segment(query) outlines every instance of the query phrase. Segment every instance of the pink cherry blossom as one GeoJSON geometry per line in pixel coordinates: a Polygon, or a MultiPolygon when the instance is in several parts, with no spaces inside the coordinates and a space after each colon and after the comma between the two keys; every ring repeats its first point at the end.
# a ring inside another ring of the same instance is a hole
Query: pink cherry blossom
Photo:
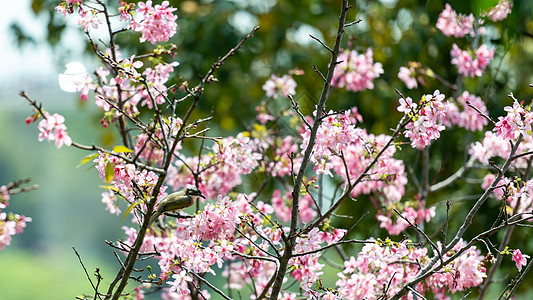
{"type": "Polygon", "coordinates": [[[82,26],[83,30],[86,31],[91,27],[94,29],[98,29],[98,25],[103,23],[103,21],[102,20],[98,18],[97,13],[91,10],[92,11],[84,10],[80,10],[80,14],[78,19],[77,24],[82,26]]]}
{"type": "Polygon", "coordinates": [[[477,108],[482,113],[488,116],[488,110],[485,104],[481,99],[481,98],[471,94],[467,91],[464,91],[456,100],[457,105],[450,103],[447,109],[446,117],[451,124],[457,125],[471,131],[481,130],[488,122],[486,118],[482,116],[479,112],[467,105],[467,101],[473,106],[477,108]]]}
{"type": "Polygon", "coordinates": [[[179,160],[175,164],[169,171],[172,175],[168,177],[167,183],[177,190],[184,187],[185,185],[193,183],[194,178],[185,165],[196,166],[200,164],[204,166],[212,165],[201,173],[199,187],[207,198],[214,198],[221,194],[226,194],[236,186],[242,183],[242,177],[256,169],[259,165],[259,160],[263,157],[261,153],[263,145],[256,139],[245,136],[241,133],[234,137],[228,137],[214,144],[212,152],[205,154],[198,162],[198,158],[183,158],[183,161],[179,160]]]}
{"type": "Polygon", "coordinates": [[[418,106],[412,104],[412,100],[410,98],[400,99],[400,106],[398,107],[398,111],[403,112],[411,118],[411,122],[407,124],[403,133],[405,137],[409,138],[411,141],[411,147],[419,149],[424,149],[431,141],[440,138],[440,131],[444,130],[443,120],[446,120],[447,106],[443,101],[445,96],[436,89],[432,96],[431,94],[424,95],[420,101],[418,106]]]}
{"type": "Polygon", "coordinates": [[[55,144],[58,149],[65,145],[69,146],[73,143],[66,131],[67,127],[63,124],[65,120],[63,116],[56,113],[52,115],[45,112],[44,114],[45,118],[39,122],[39,126],[38,126],[40,133],[38,137],[39,141],[42,141],[46,139],[49,141],[55,141],[55,144]]]}
{"type": "Polygon", "coordinates": [[[16,223],[17,222],[10,220],[5,220],[7,215],[6,213],[2,212],[0,214],[0,250],[2,250],[7,246],[9,246],[11,242],[12,236],[16,234],[16,229],[15,231],[16,223]]]}
{"type": "Polygon", "coordinates": [[[191,282],[192,278],[191,277],[187,275],[186,271],[182,271],[178,274],[176,274],[172,275],[173,281],[167,283],[171,285],[169,292],[171,293],[175,293],[180,296],[189,295],[190,291],[187,285],[187,282],[191,282]]]}
{"type": "Polygon", "coordinates": [[[520,249],[515,249],[517,250],[514,250],[512,255],[512,259],[515,263],[519,271],[521,271],[522,267],[527,265],[527,260],[529,257],[530,256],[521,253],[520,249]]]}
{"type": "Polygon", "coordinates": [[[85,72],[85,76],[83,77],[84,81],[75,82],[76,86],[76,90],[81,92],[80,98],[85,101],[89,100],[88,99],[88,95],[89,91],[94,90],[96,89],[96,85],[94,84],[93,80],[89,74],[85,72]]]}
{"type": "Polygon", "coordinates": [[[8,214],[0,210],[0,250],[3,250],[5,247],[10,245],[13,235],[21,233],[26,226],[26,223],[33,221],[30,217],[23,216],[16,214],[9,214],[11,215],[8,219],[8,214]]]}
{"type": "Polygon", "coordinates": [[[500,0],[496,6],[491,9],[490,10],[487,14],[487,17],[491,20],[495,22],[503,20],[511,13],[512,3],[513,5],[512,1],[508,0],[500,0]]]}
{"type": "Polygon", "coordinates": [[[132,18],[133,10],[135,6],[135,3],[128,3],[124,1],[120,0],[119,1],[120,7],[118,8],[120,15],[120,21],[123,21],[130,22],[132,18]]]}
{"type": "Polygon", "coordinates": [[[489,162],[489,159],[496,156],[501,157],[507,157],[510,152],[510,147],[509,143],[502,143],[502,138],[495,133],[488,130],[485,134],[484,139],[480,142],[476,142],[472,144],[469,150],[469,154],[482,163],[488,166],[489,162]]]}
{"type": "Polygon", "coordinates": [[[235,224],[240,223],[241,212],[236,209],[235,204],[231,201],[229,197],[225,197],[219,195],[215,204],[207,204],[204,208],[204,210],[193,218],[189,227],[189,232],[190,236],[197,240],[207,240],[205,241],[220,239],[227,239],[231,237],[235,229],[235,224]]]}
{"type": "Polygon", "coordinates": [[[132,20],[129,26],[134,30],[142,33],[141,42],[148,41],[155,45],[157,42],[166,41],[176,33],[177,24],[176,23],[177,17],[173,13],[176,9],[176,8],[169,6],[169,1],[163,1],[161,5],[158,4],[152,7],[152,1],[147,1],[145,2],[139,2],[137,12],[135,13],[143,15],[143,21],[138,21],[132,20]]]}
{"type": "Polygon", "coordinates": [[[435,207],[431,207],[427,209],[423,208],[417,210],[410,206],[406,206],[401,214],[404,217],[400,217],[393,211],[388,212],[387,215],[378,214],[376,218],[380,223],[380,228],[385,228],[390,235],[397,235],[401,233],[407,229],[410,225],[404,218],[408,219],[411,224],[418,225],[425,221],[428,222],[436,215],[435,207]]]}
{"type": "MultiPolygon", "coordinates": [[[[356,130],[355,125],[356,121],[351,115],[351,111],[346,111],[342,113],[335,113],[331,110],[324,118],[321,123],[317,132],[315,145],[311,160],[315,165],[314,169],[317,174],[323,173],[332,176],[331,170],[334,166],[330,158],[337,155],[340,155],[341,151],[344,151],[348,145],[354,141],[360,140],[357,134],[359,129],[356,130]]],[[[302,134],[303,141],[301,145],[302,153],[305,151],[310,137],[310,132],[309,128],[305,128],[305,130],[302,134]]],[[[316,110],[313,114],[317,114],[316,110]]]]}
{"type": "MultiPolygon", "coordinates": [[[[337,275],[340,277],[336,284],[342,299],[375,299],[381,295],[383,285],[388,287],[387,294],[389,298],[407,282],[416,276],[419,270],[428,262],[427,249],[411,246],[409,240],[398,243],[387,240],[377,242],[373,244],[366,244],[355,258],[351,257],[345,264],[345,270],[337,275]],[[411,261],[417,263],[407,263],[411,261]]],[[[423,295],[430,290],[436,294],[450,292],[462,291],[480,284],[486,275],[483,265],[483,258],[475,247],[469,247],[462,255],[442,269],[438,271],[416,287],[417,292],[423,295]]],[[[456,252],[467,245],[461,240],[452,250],[456,252]]],[[[447,259],[449,253],[443,254],[443,260],[447,259]]],[[[442,246],[438,242],[438,247],[442,246]]]]}
{"type": "MultiPolygon", "coordinates": [[[[288,222],[290,219],[292,207],[292,196],[290,191],[287,191],[283,197],[280,190],[275,190],[272,194],[271,202],[275,213],[278,218],[284,222],[288,222]]],[[[306,223],[312,221],[317,215],[316,211],[316,207],[312,199],[310,194],[307,193],[299,199],[299,221],[306,223]]]]}
{"type": "Polygon", "coordinates": [[[9,190],[8,189],[6,185],[2,185],[1,187],[0,185],[0,209],[7,207],[8,201],[10,198],[9,190]]]}
{"type": "Polygon", "coordinates": [[[349,91],[360,91],[374,88],[373,80],[379,77],[384,72],[381,62],[373,63],[373,52],[371,48],[368,48],[365,54],[359,54],[354,50],[349,51],[344,49],[339,55],[337,59],[340,63],[335,67],[335,71],[331,82],[332,86],[339,88],[345,88],[349,91]]]}
{"type": "Polygon", "coordinates": [[[117,198],[113,192],[105,192],[101,194],[102,196],[102,201],[106,206],[106,210],[113,214],[119,215],[121,212],[116,202],[117,198]]]}
{"type": "Polygon", "coordinates": [[[171,62],[173,63],[165,64],[161,63],[154,66],[154,68],[146,68],[142,74],[149,83],[149,91],[144,86],[140,87],[140,96],[144,99],[141,103],[142,106],[146,106],[150,109],[154,108],[153,107],[153,101],[159,105],[164,103],[167,95],[168,89],[166,85],[170,77],[170,75],[179,64],[178,62],[171,62]]]}
{"type": "MultiPolygon", "coordinates": [[[[126,163],[121,159],[113,155],[105,153],[101,153],[94,161],[101,177],[104,183],[112,185],[117,192],[130,203],[138,202],[140,198],[150,197],[152,191],[158,180],[158,176],[153,172],[145,170],[136,169],[135,165],[126,163]],[[145,192],[139,196],[139,189],[145,192]]],[[[102,202],[106,204],[111,213],[117,213],[118,208],[114,202],[113,196],[105,193],[102,196],[102,202]]],[[[165,192],[167,186],[162,186],[158,196],[159,201],[163,199],[167,194],[165,192]]]]}
{"type": "MultiPolygon", "coordinates": [[[[146,159],[144,161],[156,163],[160,162],[164,159],[165,151],[161,147],[161,143],[157,143],[156,141],[161,141],[168,138],[170,136],[174,137],[178,132],[183,123],[180,118],[177,117],[170,121],[162,128],[160,124],[157,125],[153,133],[149,135],[143,132],[137,135],[135,147],[134,149],[139,157],[146,159]]],[[[175,149],[175,157],[179,157],[181,148],[182,150],[181,142],[178,142],[175,149]]],[[[175,138],[170,138],[168,141],[173,142],[175,138]]]]}
{"type": "Polygon", "coordinates": [[[405,83],[408,89],[417,88],[418,86],[417,79],[413,76],[417,74],[412,70],[406,67],[401,66],[399,70],[398,77],[401,80],[405,83]]]}
{"type": "Polygon", "coordinates": [[[515,140],[522,132],[524,135],[528,135],[527,131],[531,130],[531,123],[533,122],[532,113],[528,111],[524,110],[521,104],[515,99],[512,107],[507,105],[504,109],[508,114],[504,117],[502,116],[498,117],[498,121],[495,125],[494,132],[495,130],[497,136],[505,140],[515,140]]]}
{"type": "Polygon", "coordinates": [[[472,77],[478,76],[478,77],[482,76],[487,66],[493,58],[494,54],[494,48],[488,49],[487,45],[483,44],[477,49],[473,55],[467,51],[462,50],[455,44],[453,44],[453,48],[451,51],[451,63],[457,66],[459,74],[466,76],[472,77]]]}
{"type": "Polygon", "coordinates": [[[416,77],[417,73],[424,74],[430,74],[432,71],[428,68],[422,70],[422,63],[414,61],[409,61],[407,67],[402,66],[399,70],[397,77],[405,83],[408,89],[418,88],[418,83],[425,85],[425,83],[422,76],[416,77]]]}
{"type": "Polygon", "coordinates": [[[266,93],[267,97],[277,98],[281,96],[286,97],[290,95],[295,95],[295,90],[297,86],[296,82],[291,75],[284,75],[281,77],[277,77],[279,76],[272,74],[270,79],[266,81],[262,88],[266,93]]]}
{"type": "Polygon", "coordinates": [[[447,2],[444,10],[440,14],[436,26],[444,35],[449,36],[454,36],[459,38],[463,37],[469,33],[473,38],[474,34],[473,26],[475,19],[473,15],[471,14],[467,16],[462,14],[457,14],[447,2]]]}

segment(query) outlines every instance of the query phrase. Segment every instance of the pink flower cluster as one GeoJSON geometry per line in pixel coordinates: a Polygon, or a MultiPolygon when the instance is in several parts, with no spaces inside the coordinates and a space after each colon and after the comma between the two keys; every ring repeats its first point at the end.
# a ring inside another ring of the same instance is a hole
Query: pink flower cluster
{"type": "Polygon", "coordinates": [[[101,194],[102,198],[102,203],[106,205],[106,210],[110,212],[112,214],[118,215],[121,213],[121,209],[118,207],[116,195],[112,192],[104,192],[101,194]]]}
{"type": "MultiPolygon", "coordinates": [[[[352,113],[348,110],[343,113],[335,113],[332,111],[325,115],[320,125],[316,135],[315,143],[311,160],[315,164],[314,171],[318,174],[322,173],[332,176],[331,170],[334,166],[334,165],[329,158],[334,155],[341,155],[341,152],[345,150],[348,145],[354,141],[358,140],[357,131],[355,127],[357,120],[349,115],[352,113]]],[[[310,132],[309,128],[305,128],[305,130],[302,134],[303,141],[301,147],[303,153],[307,147],[310,137],[310,132]]],[[[317,114],[316,110],[313,114],[317,114]]]]}
{"type": "Polygon", "coordinates": [[[189,169],[184,165],[186,164],[196,169],[198,165],[207,167],[200,175],[200,180],[199,187],[207,198],[215,198],[219,194],[225,195],[236,186],[242,183],[242,176],[248,174],[259,166],[259,160],[263,157],[261,153],[263,151],[262,146],[257,139],[253,139],[238,133],[237,137],[229,137],[221,140],[214,144],[213,151],[202,156],[199,162],[197,157],[193,158],[189,158],[183,157],[170,168],[167,183],[177,190],[189,184],[194,184],[194,178],[189,169]]]}
{"type": "Polygon", "coordinates": [[[265,83],[262,87],[268,97],[277,98],[281,96],[286,97],[290,95],[295,95],[295,90],[297,86],[296,82],[291,75],[284,75],[281,77],[277,77],[279,76],[273,74],[265,83]]]}
{"type": "Polygon", "coordinates": [[[472,144],[469,150],[469,154],[475,159],[482,163],[482,164],[489,165],[489,159],[496,156],[506,158],[510,152],[510,145],[507,143],[501,141],[503,140],[492,131],[486,131],[483,139],[480,143],[479,141],[472,144]]]}
{"type": "MultiPolygon", "coordinates": [[[[102,125],[106,126],[122,113],[117,110],[119,106],[118,103],[122,103],[122,109],[125,114],[135,115],[139,113],[137,105],[145,106],[149,108],[153,108],[154,104],[159,105],[165,102],[168,91],[166,84],[169,79],[169,74],[173,72],[178,63],[160,63],[151,68],[147,68],[141,73],[137,70],[144,64],[140,61],[135,59],[135,55],[129,58],[117,60],[121,71],[116,76],[109,78],[110,73],[110,69],[97,68],[96,73],[98,78],[99,86],[95,85],[93,80],[88,73],[85,81],[79,82],[77,88],[81,93],[81,98],[86,101],[90,90],[95,90],[95,104],[107,112],[106,117],[102,121],[102,125]],[[143,76],[149,89],[143,84],[136,84],[141,78],[143,76]]],[[[105,53],[110,56],[110,49],[105,53]]],[[[117,50],[117,57],[121,53],[117,50]]]]}
{"type": "MultiPolygon", "coordinates": [[[[480,251],[473,245],[465,250],[461,255],[443,268],[438,272],[428,278],[427,283],[427,287],[435,293],[435,295],[445,295],[447,290],[453,293],[459,291],[463,291],[481,284],[486,276],[486,269],[484,266],[484,257],[480,255],[480,251]]],[[[443,259],[444,261],[461,249],[465,249],[467,244],[462,238],[452,249],[443,255],[443,259]]],[[[441,242],[437,242],[437,247],[442,248],[441,242]]]]}
{"type": "Polygon", "coordinates": [[[69,146],[72,144],[72,141],[68,134],[66,130],[67,128],[64,124],[65,119],[63,116],[56,113],[52,115],[45,112],[44,115],[44,119],[39,122],[38,128],[40,132],[38,138],[39,141],[42,141],[46,139],[49,141],[55,141],[55,144],[58,149],[64,145],[69,146]]]}
{"type": "Polygon", "coordinates": [[[214,240],[229,239],[232,237],[235,230],[235,225],[241,223],[240,218],[242,215],[230,198],[219,195],[215,204],[207,204],[204,208],[204,210],[195,216],[190,222],[189,231],[190,238],[200,241],[201,240],[207,241],[214,240]]]}
{"type": "Polygon", "coordinates": [[[169,64],[161,63],[154,66],[154,68],[148,68],[141,74],[145,76],[146,81],[149,82],[149,91],[143,85],[140,91],[141,95],[144,99],[141,105],[146,106],[150,109],[154,108],[153,107],[153,100],[157,104],[163,104],[167,95],[168,90],[166,84],[170,77],[170,75],[179,64],[178,62],[173,62],[169,64]]]}
{"type": "Polygon", "coordinates": [[[148,41],[155,45],[157,42],[166,41],[176,33],[177,24],[176,23],[177,17],[173,13],[176,9],[176,8],[169,6],[169,1],[163,1],[161,5],[158,4],[152,7],[152,1],[147,1],[145,2],[139,2],[136,14],[143,14],[143,21],[138,21],[132,20],[129,26],[134,30],[142,33],[141,42],[148,41]]]}
{"type": "Polygon", "coordinates": [[[82,5],[84,1],[80,0],[68,0],[63,2],[59,5],[55,7],[56,11],[63,14],[63,17],[74,13],[74,8],[78,7],[79,17],[76,24],[81,25],[84,31],[88,31],[90,27],[97,29],[99,25],[104,22],[98,18],[96,11],[92,9],[88,10],[84,9],[82,5]]]}
{"type": "Polygon", "coordinates": [[[295,154],[299,152],[299,146],[295,142],[293,136],[287,136],[282,139],[278,140],[274,155],[273,160],[269,165],[270,173],[275,177],[282,177],[290,174],[293,172],[297,172],[301,164],[302,156],[296,156],[291,159],[291,154],[295,154]]]}
{"type": "MultiPolygon", "coordinates": [[[[523,135],[523,140],[517,148],[517,154],[533,151],[533,137],[528,133],[531,129],[531,124],[533,121],[533,114],[526,108],[525,108],[515,99],[513,106],[508,106],[504,108],[508,114],[504,117],[500,116],[493,131],[486,131],[484,138],[480,141],[474,143],[470,146],[469,153],[473,158],[486,165],[489,165],[489,159],[493,157],[499,157],[505,159],[509,157],[511,146],[507,140],[517,138],[521,132],[523,135]]],[[[512,161],[512,166],[519,168],[526,168],[528,164],[528,157],[521,157],[512,161]]]]}
{"type": "Polygon", "coordinates": [[[11,241],[13,235],[21,233],[26,226],[26,223],[32,221],[32,218],[16,214],[3,212],[2,210],[9,206],[10,195],[8,187],[3,184],[0,188],[0,250],[3,250],[6,246],[10,245],[11,241]]]}
{"type": "Polygon", "coordinates": [[[23,216],[16,214],[8,214],[0,210],[0,250],[3,250],[5,247],[10,245],[11,241],[13,235],[21,233],[26,226],[26,223],[33,220],[29,217],[23,216]]]}
{"type": "MultiPolygon", "coordinates": [[[[111,154],[101,153],[94,161],[102,179],[107,184],[111,184],[114,190],[129,203],[134,203],[140,201],[140,199],[148,199],[151,195],[151,193],[158,180],[158,176],[154,172],[143,170],[137,170],[133,164],[127,164],[121,159],[111,154]],[[139,191],[143,191],[144,194],[139,194],[139,191]]],[[[106,209],[113,213],[117,214],[118,208],[116,205],[116,198],[111,193],[102,193],[102,202],[106,205],[106,209]]],[[[165,191],[167,187],[163,186],[158,196],[158,200],[162,200],[166,195],[165,191]]]]}
{"type": "Polygon", "coordinates": [[[6,208],[8,206],[8,202],[6,201],[10,200],[10,195],[9,190],[6,185],[2,185],[1,187],[0,185],[0,209],[6,208]]]}
{"type": "Polygon", "coordinates": [[[522,133],[526,136],[528,131],[531,131],[531,125],[533,122],[533,113],[528,110],[525,110],[521,104],[515,99],[512,107],[507,106],[503,109],[508,112],[505,117],[500,116],[498,119],[499,120],[495,125],[494,131],[496,132],[496,136],[498,136],[505,140],[514,140],[522,133]]]}
{"type": "Polygon", "coordinates": [[[496,6],[494,7],[487,13],[487,17],[491,20],[495,22],[503,20],[511,13],[512,3],[510,0],[500,0],[496,6]]]}
{"type": "Polygon", "coordinates": [[[120,16],[119,20],[121,21],[130,22],[132,17],[134,14],[135,3],[126,3],[128,2],[122,0],[118,0],[119,5],[118,10],[120,14],[120,16]]]}
{"type": "Polygon", "coordinates": [[[88,95],[91,90],[95,90],[96,86],[91,76],[87,73],[85,73],[84,77],[83,75],[83,80],[77,82],[73,82],[76,84],[76,90],[80,92],[80,96],[81,100],[86,101],[88,100],[88,95]]]}
{"type": "MultiPolygon", "coordinates": [[[[388,240],[365,245],[359,253],[356,258],[352,257],[344,263],[345,270],[337,275],[341,278],[336,283],[340,299],[354,300],[365,299],[374,299],[379,297],[383,291],[383,286],[387,287],[387,296],[391,297],[405,284],[416,276],[420,268],[428,263],[427,249],[419,248],[409,245],[410,241],[405,241],[398,243],[388,240]]],[[[475,247],[470,247],[462,255],[420,284],[416,285],[416,290],[421,296],[430,291],[434,293],[436,297],[445,295],[447,291],[453,292],[466,290],[471,287],[479,285],[486,276],[483,264],[483,258],[475,247]]],[[[461,240],[450,252],[443,255],[444,260],[467,245],[461,240]]]]}
{"type": "Polygon", "coordinates": [[[408,89],[417,88],[418,84],[417,80],[422,84],[424,84],[424,80],[420,77],[416,78],[415,77],[417,73],[417,69],[421,68],[422,66],[420,62],[415,62],[411,61],[408,63],[408,67],[403,67],[405,66],[400,67],[398,75],[397,75],[399,79],[403,81],[406,85],[408,89]]]}
{"type": "MultiPolygon", "coordinates": [[[[321,231],[316,227],[308,233],[297,237],[294,252],[297,256],[293,258],[289,261],[290,269],[290,276],[299,282],[306,295],[312,299],[321,299],[317,291],[312,290],[321,279],[323,264],[319,263],[320,253],[307,253],[321,248],[324,243],[331,244],[336,242],[343,238],[346,232],[345,230],[335,229],[329,231],[321,231]]],[[[276,269],[276,264],[270,261],[257,259],[255,260],[235,261],[229,264],[223,274],[230,279],[229,287],[238,290],[243,288],[245,283],[255,285],[255,289],[257,293],[261,293],[266,287],[276,269]]],[[[251,230],[247,234],[248,238],[237,238],[234,243],[238,245],[236,248],[239,253],[245,253],[251,256],[255,256],[264,257],[271,245],[281,246],[280,240],[281,232],[279,228],[273,228],[258,226],[251,230]],[[255,231],[262,237],[269,238],[271,242],[269,243],[263,239],[262,240],[256,239],[257,235],[253,232],[255,231]]],[[[281,299],[296,299],[296,294],[292,293],[286,293],[282,295],[281,299]]],[[[240,256],[234,255],[234,259],[240,256]]]]}
{"type": "Polygon", "coordinates": [[[475,58],[467,51],[461,49],[455,44],[453,44],[453,48],[451,51],[451,63],[457,66],[459,74],[466,76],[472,77],[478,76],[478,77],[482,76],[487,66],[493,58],[494,54],[494,48],[488,49],[487,45],[483,44],[479,48],[475,50],[475,58]]]}
{"type": "MultiPolygon", "coordinates": [[[[320,276],[323,274],[322,269],[324,265],[319,263],[320,253],[313,253],[295,257],[290,260],[289,263],[292,269],[291,276],[300,282],[300,287],[305,291],[305,295],[310,299],[319,299],[320,297],[318,293],[312,289],[317,282],[321,280],[320,276]]],[[[323,232],[319,231],[319,229],[315,227],[307,234],[296,238],[296,243],[294,249],[294,253],[298,254],[302,254],[319,249],[324,242],[330,244],[336,242],[343,238],[346,232],[345,230],[335,230],[331,233],[323,232]]]]}
{"type": "Polygon", "coordinates": [[[468,91],[464,91],[456,100],[457,105],[453,103],[449,103],[447,109],[447,118],[450,122],[450,123],[466,129],[472,131],[482,130],[484,126],[488,124],[487,119],[474,109],[467,104],[467,101],[474,107],[478,109],[482,113],[488,116],[488,111],[486,106],[480,97],[469,93],[468,91]]]}
{"type": "MultiPolygon", "coordinates": [[[[181,293],[185,296],[187,287],[177,282],[177,278],[183,279],[184,271],[193,271],[197,273],[215,273],[211,266],[217,264],[221,268],[223,259],[231,258],[235,247],[233,243],[228,242],[227,238],[233,239],[236,224],[240,224],[242,214],[238,206],[239,202],[233,202],[229,198],[220,195],[215,203],[207,204],[204,209],[198,213],[191,219],[176,219],[176,229],[160,235],[155,231],[151,231],[144,240],[141,251],[151,251],[155,249],[162,255],[158,257],[161,270],[160,278],[166,280],[174,273],[173,280],[168,282],[171,286],[171,293],[181,293]],[[202,245],[203,240],[207,245],[202,245]]],[[[136,238],[137,232],[134,228],[124,227],[128,238],[126,242],[130,246],[136,238]]]]}
{"type": "Polygon", "coordinates": [[[474,32],[473,27],[475,20],[474,16],[471,14],[467,16],[462,14],[457,14],[447,2],[444,10],[440,14],[436,26],[444,35],[449,36],[454,36],[459,38],[463,37],[468,34],[474,37],[474,32]]]}
{"type": "Polygon", "coordinates": [[[415,70],[410,68],[405,67],[401,66],[399,70],[398,77],[401,80],[405,83],[408,89],[410,89],[418,87],[417,79],[413,76],[417,74],[416,73],[415,70]]]}
{"type": "Polygon", "coordinates": [[[339,55],[337,59],[339,63],[336,65],[331,84],[335,87],[340,88],[345,88],[349,91],[361,91],[374,88],[373,80],[379,77],[384,72],[381,62],[373,63],[373,52],[371,48],[368,48],[365,54],[359,54],[354,50],[349,51],[344,49],[339,55]]]}
{"type": "Polygon", "coordinates": [[[82,26],[83,30],[87,31],[90,27],[95,28],[93,29],[98,29],[99,24],[102,24],[103,22],[102,20],[98,18],[97,14],[95,11],[91,11],[83,10],[80,9],[80,15],[77,24],[82,26]]]}
{"type": "MultiPolygon", "coordinates": [[[[390,235],[397,235],[401,233],[407,229],[410,225],[405,219],[409,220],[410,224],[416,225],[420,224],[425,221],[425,222],[429,222],[436,214],[435,207],[431,207],[427,209],[422,207],[422,208],[417,209],[410,206],[405,206],[400,214],[404,217],[397,216],[395,212],[391,210],[385,215],[381,214],[377,214],[376,218],[380,223],[380,227],[386,229],[390,235]]],[[[418,202],[418,204],[423,206],[423,203],[418,202]]]]}
{"type": "MultiPolygon", "coordinates": [[[[163,129],[159,123],[156,126],[153,133],[149,134],[144,132],[137,135],[136,138],[136,142],[134,150],[139,157],[150,163],[159,164],[163,161],[165,153],[163,147],[164,140],[167,138],[171,145],[174,141],[174,138],[178,132],[183,123],[180,118],[176,117],[171,121],[166,119],[163,123],[163,129]]],[[[181,142],[179,142],[175,149],[175,154],[174,158],[180,155],[179,151],[182,149],[181,142]]]]}
{"type": "MultiPolygon", "coordinates": [[[[275,190],[272,194],[272,198],[271,200],[272,206],[276,215],[281,221],[286,222],[290,220],[292,208],[292,196],[290,191],[287,191],[283,197],[280,190],[275,190]]],[[[299,211],[298,209],[299,220],[302,222],[307,223],[311,221],[315,218],[317,214],[315,205],[310,194],[307,193],[299,198],[299,211]]]]}
{"type": "MultiPolygon", "coordinates": [[[[520,183],[504,176],[496,185],[497,188],[493,190],[493,194],[497,200],[505,200],[509,209],[508,211],[509,215],[519,214],[523,214],[521,218],[529,217],[533,214],[532,210],[533,206],[533,179],[527,181],[523,183],[520,183]]],[[[483,179],[481,187],[486,190],[494,181],[496,177],[494,174],[487,174],[483,179]]]]}
{"type": "Polygon", "coordinates": [[[408,116],[412,120],[405,127],[404,135],[411,140],[411,146],[420,150],[425,148],[433,140],[440,138],[440,131],[443,131],[446,127],[441,123],[445,120],[447,112],[447,106],[443,101],[445,96],[435,89],[433,95],[429,94],[424,95],[419,102],[419,105],[413,103],[411,98],[408,97],[399,99],[400,106],[396,109],[408,116]]]}
{"type": "MultiPolygon", "coordinates": [[[[382,197],[379,197],[382,205],[387,206],[400,200],[404,194],[407,181],[407,176],[403,161],[398,159],[393,158],[396,151],[395,147],[388,147],[375,164],[369,171],[369,176],[352,189],[351,196],[356,197],[361,194],[379,193],[382,197]]],[[[366,167],[373,159],[374,155],[381,151],[391,136],[383,135],[376,136],[368,133],[363,129],[357,129],[357,139],[353,140],[346,148],[343,153],[346,169],[342,157],[334,156],[331,159],[335,173],[340,175],[346,182],[349,177],[352,182],[362,174],[366,167]],[[345,173],[347,168],[348,174],[345,173]]]]}
{"type": "MultiPolygon", "coordinates": [[[[346,182],[349,177],[352,182],[362,174],[366,167],[373,159],[374,155],[380,152],[391,136],[381,135],[377,136],[367,133],[365,129],[354,127],[357,123],[363,120],[355,107],[342,113],[335,113],[331,112],[324,116],[317,132],[316,140],[311,158],[316,173],[322,173],[330,175],[339,174],[346,182]]],[[[375,165],[368,172],[372,175],[354,187],[351,193],[354,197],[360,194],[367,194],[379,191],[385,196],[385,205],[400,200],[404,193],[404,187],[407,182],[405,168],[402,161],[392,158],[395,152],[395,147],[389,147],[384,152],[375,165]]],[[[309,138],[309,129],[304,127],[301,133],[302,139],[301,149],[306,149],[309,138]]]]}

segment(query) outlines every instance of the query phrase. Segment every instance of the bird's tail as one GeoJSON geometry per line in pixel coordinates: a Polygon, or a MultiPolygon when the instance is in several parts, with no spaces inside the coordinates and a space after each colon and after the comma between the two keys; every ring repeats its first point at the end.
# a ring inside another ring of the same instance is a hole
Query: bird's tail
{"type": "Polygon", "coordinates": [[[161,213],[158,209],[157,211],[153,213],[151,217],[150,216],[149,224],[148,228],[152,227],[153,223],[158,219],[161,214],[161,213]]]}

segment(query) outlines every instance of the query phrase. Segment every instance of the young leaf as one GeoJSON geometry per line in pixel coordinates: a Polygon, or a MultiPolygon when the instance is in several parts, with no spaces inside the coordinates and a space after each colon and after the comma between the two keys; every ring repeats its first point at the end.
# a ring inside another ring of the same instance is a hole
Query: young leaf
{"type": "Polygon", "coordinates": [[[127,153],[132,152],[134,151],[124,146],[120,145],[119,146],[115,146],[112,151],[116,153],[127,153]]]}
{"type": "Polygon", "coordinates": [[[93,154],[90,154],[86,156],[82,159],[80,163],[77,167],[78,168],[90,161],[91,161],[95,158],[99,156],[99,154],[97,153],[93,154]]]}
{"type": "Polygon", "coordinates": [[[108,184],[113,180],[114,176],[114,166],[112,163],[108,162],[106,165],[105,170],[105,174],[106,184],[108,184]]]}
{"type": "Polygon", "coordinates": [[[122,221],[126,220],[125,219],[136,206],[140,204],[140,202],[139,201],[132,203],[125,211],[123,216],[123,220],[122,221]]]}
{"type": "Polygon", "coordinates": [[[100,188],[107,189],[113,191],[118,192],[118,189],[116,187],[108,185],[104,186],[100,186],[100,188]]]}

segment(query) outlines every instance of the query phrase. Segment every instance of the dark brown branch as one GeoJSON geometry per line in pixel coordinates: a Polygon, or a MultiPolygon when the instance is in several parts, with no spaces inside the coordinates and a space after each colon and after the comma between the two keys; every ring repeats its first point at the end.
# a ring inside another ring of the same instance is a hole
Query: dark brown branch
{"type": "MultiPolygon", "coordinates": [[[[182,125],[178,131],[171,147],[165,154],[162,170],[167,170],[170,165],[176,147],[181,140],[192,113],[196,108],[203,92],[203,87],[212,75],[224,62],[228,58],[236,52],[243,44],[246,40],[250,38],[259,27],[255,27],[238,45],[233,48],[224,56],[215,62],[196,88],[192,102],[183,119],[182,125]]],[[[146,232],[149,227],[149,218],[144,218],[131,251],[129,252],[124,264],[126,268],[121,268],[115,279],[121,278],[117,289],[113,292],[115,281],[110,285],[108,294],[113,294],[113,300],[118,300],[122,293],[128,282],[129,276],[134,267],[138,254],[143,243],[146,232]]],[[[160,175],[156,184],[153,189],[152,198],[148,201],[146,209],[146,215],[152,215],[160,189],[166,177],[166,173],[160,175]]]]}
{"type": "Polygon", "coordinates": [[[284,239],[285,247],[283,255],[280,260],[279,268],[276,273],[275,279],[271,293],[270,300],[278,299],[288,266],[289,261],[293,254],[294,244],[297,234],[299,203],[301,184],[314,147],[317,133],[320,123],[319,119],[326,106],[326,103],[329,97],[333,75],[344,31],[344,27],[348,6],[347,0],[343,0],[339,20],[338,29],[328,70],[327,75],[317,107],[314,123],[310,132],[309,142],[305,150],[299,171],[294,182],[292,194],[292,208],[288,238],[284,239]]]}

